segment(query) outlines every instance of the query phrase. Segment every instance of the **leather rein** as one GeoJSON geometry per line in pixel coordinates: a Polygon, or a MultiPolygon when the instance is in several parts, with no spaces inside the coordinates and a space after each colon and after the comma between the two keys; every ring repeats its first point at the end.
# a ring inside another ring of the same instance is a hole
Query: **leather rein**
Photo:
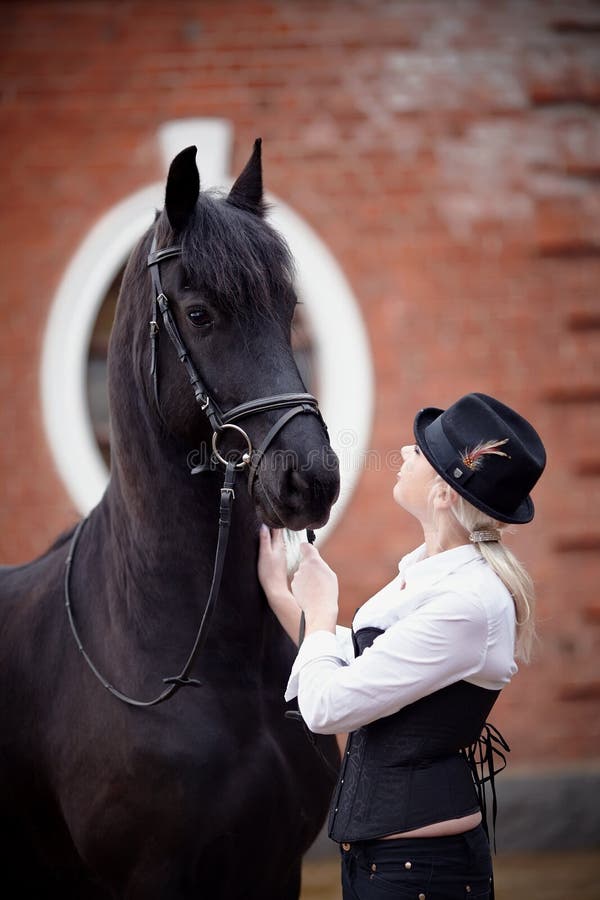
{"type": "MultiPolygon", "coordinates": [[[[210,395],[184,343],[172,313],[169,300],[163,290],[160,275],[160,262],[182,255],[181,245],[172,245],[160,250],[156,249],[157,238],[155,232],[147,262],[151,274],[154,296],[150,324],[151,360],[150,371],[156,408],[163,423],[166,427],[160,408],[158,362],[159,320],[185,369],[197,402],[213,428],[212,449],[214,458],[225,467],[219,510],[219,526],[213,573],[209,594],[192,649],[180,673],[162,679],[166,687],[152,700],[134,699],[117,689],[102,675],[84,648],[77,629],[71,601],[71,574],[77,543],[89,516],[80,521],[72,537],[65,565],[64,594],[66,612],[71,631],[81,655],[96,678],[114,697],[131,706],[142,707],[154,706],[170,698],[181,688],[187,686],[200,686],[201,682],[189,676],[190,670],[206,640],[209,625],[220,589],[230,528],[232,508],[235,497],[234,482],[239,471],[248,468],[248,491],[252,494],[260,463],[271,442],[289,421],[298,414],[309,413],[316,415],[327,432],[316,398],[307,393],[286,393],[261,398],[243,403],[223,413],[210,395]],[[285,410],[267,433],[258,448],[253,448],[249,435],[237,423],[245,417],[275,409],[285,410]],[[237,455],[231,459],[231,450],[225,457],[219,450],[219,439],[227,429],[240,435],[245,444],[244,451],[235,451],[237,455]]],[[[191,469],[192,475],[211,470],[211,464],[191,469]]],[[[314,540],[314,534],[309,531],[309,540],[314,540]]]]}

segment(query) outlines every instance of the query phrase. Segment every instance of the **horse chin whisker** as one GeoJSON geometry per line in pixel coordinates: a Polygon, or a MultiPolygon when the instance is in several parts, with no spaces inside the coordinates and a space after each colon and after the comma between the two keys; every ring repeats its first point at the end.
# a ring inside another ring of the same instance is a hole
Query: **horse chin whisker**
{"type": "Polygon", "coordinates": [[[255,498],[255,507],[258,519],[270,528],[284,528],[294,532],[303,531],[307,529],[314,529],[323,527],[329,519],[329,510],[316,519],[309,521],[300,516],[297,511],[290,510],[289,516],[279,512],[272,497],[266,489],[263,483],[260,483],[260,496],[255,498]]]}

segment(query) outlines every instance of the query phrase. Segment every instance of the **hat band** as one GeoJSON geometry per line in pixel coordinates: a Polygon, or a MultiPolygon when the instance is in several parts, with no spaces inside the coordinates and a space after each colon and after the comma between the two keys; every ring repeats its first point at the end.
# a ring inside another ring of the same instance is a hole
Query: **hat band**
{"type": "Polygon", "coordinates": [[[425,430],[428,446],[438,465],[449,477],[451,481],[461,484],[467,483],[476,472],[465,466],[458,452],[452,445],[444,433],[440,416],[431,423],[425,430]]]}

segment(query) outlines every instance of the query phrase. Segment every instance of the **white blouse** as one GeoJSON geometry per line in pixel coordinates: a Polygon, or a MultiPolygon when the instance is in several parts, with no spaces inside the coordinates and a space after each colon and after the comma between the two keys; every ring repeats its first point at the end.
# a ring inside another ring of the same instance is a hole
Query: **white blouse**
{"type": "Polygon", "coordinates": [[[352,731],[377,719],[391,714],[433,692],[462,679],[487,689],[498,690],[505,686],[517,671],[514,655],[516,622],[513,600],[504,584],[488,565],[474,545],[468,544],[427,558],[425,544],[401,559],[398,576],[366,602],[358,611],[353,621],[354,631],[370,626],[385,630],[361,656],[355,658],[350,629],[338,626],[336,634],[320,630],[307,636],[299,650],[291,672],[285,696],[288,701],[297,696],[300,711],[311,732],[327,734],[352,731]]]}

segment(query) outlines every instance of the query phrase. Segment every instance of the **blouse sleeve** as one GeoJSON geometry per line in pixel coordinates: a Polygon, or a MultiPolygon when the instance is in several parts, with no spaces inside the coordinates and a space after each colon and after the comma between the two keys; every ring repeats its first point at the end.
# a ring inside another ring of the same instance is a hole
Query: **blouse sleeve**
{"type": "Polygon", "coordinates": [[[301,647],[295,661],[290,674],[285,694],[285,700],[289,701],[295,698],[298,694],[299,677],[302,666],[301,658],[303,646],[308,642],[311,647],[310,653],[312,658],[314,653],[318,656],[323,655],[329,659],[337,665],[346,665],[354,659],[354,649],[352,639],[352,632],[350,628],[337,625],[335,634],[325,631],[316,632],[306,638],[301,647]],[[316,636],[320,636],[320,640],[313,640],[316,636]]]}
{"type": "Polygon", "coordinates": [[[445,592],[387,629],[363,654],[350,662],[341,653],[336,635],[325,631],[315,632],[306,638],[294,663],[286,696],[297,690],[300,711],[310,731],[327,734],[352,731],[375,720],[392,714],[411,703],[450,684],[473,675],[479,671],[485,660],[487,650],[488,622],[485,608],[479,597],[445,592]]]}

